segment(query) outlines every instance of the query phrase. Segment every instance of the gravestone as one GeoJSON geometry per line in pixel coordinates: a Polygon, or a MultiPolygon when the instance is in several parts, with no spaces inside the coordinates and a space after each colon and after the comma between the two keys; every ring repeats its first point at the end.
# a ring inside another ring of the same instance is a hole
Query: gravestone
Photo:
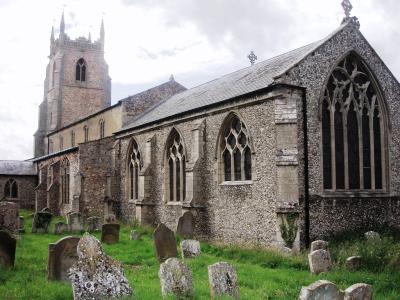
{"type": "Polygon", "coordinates": [[[318,274],[324,272],[329,272],[331,269],[332,265],[329,251],[324,250],[320,249],[312,252],[308,255],[309,264],[311,273],[316,274],[318,274]]]}
{"type": "Polygon", "coordinates": [[[46,207],[42,209],[41,212],[46,212],[51,213],[51,212],[50,208],[46,207]]]}
{"type": "Polygon", "coordinates": [[[66,224],[63,222],[57,222],[55,225],[54,235],[55,234],[63,234],[66,230],[67,232],[67,224],[66,224]]]}
{"type": "Polygon", "coordinates": [[[194,228],[194,219],[193,214],[189,211],[187,211],[179,218],[177,228],[177,234],[183,238],[185,239],[189,239],[193,238],[194,228]]]}
{"type": "Polygon", "coordinates": [[[45,211],[46,212],[41,211],[40,212],[36,212],[34,218],[32,225],[32,233],[39,233],[37,232],[47,233],[48,231],[49,226],[51,222],[52,218],[53,215],[49,212],[45,211]]]}
{"type": "Polygon", "coordinates": [[[360,269],[361,267],[362,262],[362,258],[359,256],[353,256],[348,258],[347,258],[345,263],[346,269],[350,271],[356,271],[360,269]]]}
{"type": "Polygon", "coordinates": [[[173,257],[168,259],[160,265],[159,274],[162,296],[174,295],[177,299],[184,298],[190,298],[194,296],[194,291],[192,278],[192,274],[189,268],[184,263],[173,257]]]}
{"type": "Polygon", "coordinates": [[[110,213],[106,216],[105,221],[108,223],[115,223],[116,221],[116,216],[114,214],[110,213]]]}
{"type": "Polygon", "coordinates": [[[378,233],[374,231],[369,231],[365,233],[364,234],[365,238],[369,241],[380,241],[381,239],[379,233],[378,233]]]}
{"type": "Polygon", "coordinates": [[[208,274],[210,290],[212,299],[221,297],[226,295],[230,296],[234,298],[239,298],[239,290],[237,276],[235,269],[229,264],[225,262],[219,262],[212,265],[208,266],[208,274]]]}
{"type": "Polygon", "coordinates": [[[0,230],[6,230],[13,234],[17,234],[19,230],[19,206],[15,203],[3,201],[1,201],[0,204],[0,230]]]}
{"type": "Polygon", "coordinates": [[[181,246],[182,254],[183,258],[189,258],[198,256],[201,254],[200,243],[199,241],[195,240],[184,240],[181,242],[181,246]]]}
{"type": "Polygon", "coordinates": [[[0,230],[0,266],[5,267],[3,268],[13,267],[14,265],[15,258],[16,244],[16,239],[8,232],[4,230],[0,230]]]}
{"type": "Polygon", "coordinates": [[[140,234],[136,231],[138,230],[131,230],[130,235],[130,239],[133,240],[138,240],[140,236],[140,234]]]}
{"type": "Polygon", "coordinates": [[[102,227],[101,241],[107,243],[107,244],[111,244],[118,243],[119,241],[119,237],[120,225],[118,224],[113,223],[111,224],[103,224],[102,227]]]}
{"type": "Polygon", "coordinates": [[[178,256],[176,241],[175,236],[173,231],[168,228],[168,227],[161,223],[158,225],[153,234],[155,247],[158,261],[163,262],[169,258],[178,256]]]}
{"type": "Polygon", "coordinates": [[[373,293],[372,286],[367,284],[362,283],[358,283],[351,286],[345,290],[344,300],[372,300],[373,298],[373,293]]]}
{"type": "Polygon", "coordinates": [[[311,246],[310,253],[314,251],[322,249],[323,250],[328,250],[328,243],[326,241],[320,240],[316,240],[311,243],[311,246]]]}
{"type": "Polygon", "coordinates": [[[61,239],[55,243],[49,244],[48,251],[48,280],[69,281],[68,274],[69,269],[76,263],[78,259],[77,250],[77,246],[80,239],[81,238],[69,236],[61,239]]]}
{"type": "Polygon", "coordinates": [[[25,231],[24,224],[25,226],[24,218],[23,216],[19,216],[19,233],[25,233],[25,231]]]}
{"type": "Polygon", "coordinates": [[[84,230],[83,226],[83,222],[81,214],[77,212],[74,212],[67,214],[67,216],[68,232],[83,232],[84,230]]]}
{"type": "Polygon", "coordinates": [[[72,266],[69,271],[69,278],[72,284],[74,299],[106,299],[132,296],[133,292],[125,275],[121,264],[112,258],[106,255],[103,250],[100,242],[92,235],[85,233],[79,242],[77,247],[78,259],[77,263],[72,266]]]}
{"type": "Polygon", "coordinates": [[[91,233],[96,231],[100,231],[102,228],[102,223],[100,218],[98,217],[89,217],[88,219],[87,217],[87,222],[88,228],[87,226],[87,231],[91,233]]]}
{"type": "Polygon", "coordinates": [[[302,288],[300,293],[299,300],[315,300],[320,299],[339,300],[343,300],[343,292],[339,290],[337,286],[331,282],[326,280],[319,280],[308,286],[302,288]]]}

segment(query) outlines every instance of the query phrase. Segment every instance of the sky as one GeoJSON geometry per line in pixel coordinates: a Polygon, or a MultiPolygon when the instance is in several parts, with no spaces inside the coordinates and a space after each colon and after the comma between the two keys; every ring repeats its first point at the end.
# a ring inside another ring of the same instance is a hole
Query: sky
{"type": "MultiPolygon", "coordinates": [[[[43,82],[48,61],[50,32],[53,25],[57,37],[62,10],[65,12],[66,32],[71,38],[86,36],[91,32],[92,40],[98,38],[102,17],[105,24],[105,55],[112,81],[112,103],[131,95],[167,81],[172,73],[178,82],[189,88],[193,87],[249,65],[248,54],[252,49],[261,61],[323,38],[338,27],[344,15],[340,0],[125,0],[0,0],[0,34],[1,38],[0,59],[0,160],[23,160],[33,157],[33,135],[37,128],[38,116],[38,105],[43,101],[43,82]]],[[[358,17],[361,24],[361,31],[396,77],[400,77],[400,38],[398,12],[400,8],[400,0],[353,0],[353,15],[358,17]]]]}

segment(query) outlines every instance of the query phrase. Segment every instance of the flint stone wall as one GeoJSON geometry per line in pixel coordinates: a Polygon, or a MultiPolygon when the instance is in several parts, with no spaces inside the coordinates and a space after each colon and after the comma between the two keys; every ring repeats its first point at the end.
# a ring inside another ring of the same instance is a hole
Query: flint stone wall
{"type": "Polygon", "coordinates": [[[33,209],[35,206],[35,189],[37,185],[37,176],[18,176],[0,175],[0,200],[5,199],[9,202],[13,202],[19,205],[20,208],[27,209],[33,209]],[[4,192],[5,190],[5,185],[7,181],[12,178],[17,182],[18,186],[18,198],[5,198],[4,192]]]}

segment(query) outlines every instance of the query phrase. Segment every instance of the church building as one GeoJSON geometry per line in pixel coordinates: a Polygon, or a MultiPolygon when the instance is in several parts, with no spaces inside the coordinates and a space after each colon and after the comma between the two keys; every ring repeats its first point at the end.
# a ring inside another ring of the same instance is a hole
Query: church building
{"type": "Polygon", "coordinates": [[[360,24],[356,17],[352,17],[348,6],[344,5],[346,15],[339,27],[323,39],[237,71],[188,90],[171,77],[168,81],[148,90],[121,100],[112,106],[110,99],[111,82],[104,56],[105,30],[102,22],[100,40],[92,41],[90,37],[71,40],[65,31],[64,17],[62,17],[58,39],[51,34],[49,63],[47,67],[43,101],[39,108],[39,126],[35,136],[35,157],[32,161],[37,168],[38,182],[34,190],[36,211],[48,206],[54,214],[63,215],[73,211],[82,213],[85,218],[92,216],[109,217],[152,225],[163,223],[175,231],[178,220],[188,210],[194,215],[195,237],[224,243],[268,247],[304,247],[312,240],[329,237],[346,231],[375,229],[386,226],[400,229],[400,148],[399,83],[360,31],[360,24]]]}

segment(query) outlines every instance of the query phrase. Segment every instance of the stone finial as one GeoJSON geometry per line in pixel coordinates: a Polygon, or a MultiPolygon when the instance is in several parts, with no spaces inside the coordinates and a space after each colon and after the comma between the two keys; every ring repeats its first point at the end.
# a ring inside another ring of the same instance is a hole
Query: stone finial
{"type": "Polygon", "coordinates": [[[60,35],[65,33],[65,27],[64,14],[64,10],[63,10],[60,23],[60,35]]]}
{"type": "Polygon", "coordinates": [[[347,18],[349,18],[350,17],[351,11],[353,8],[352,4],[351,4],[350,0],[343,0],[341,4],[344,10],[345,16],[347,18]]]}
{"type": "Polygon", "coordinates": [[[54,26],[52,26],[51,33],[50,41],[53,42],[55,41],[54,32],[54,26]]]}
{"type": "Polygon", "coordinates": [[[170,81],[175,81],[174,76],[175,75],[171,74],[169,80],[170,81]]]}
{"type": "Polygon", "coordinates": [[[256,60],[258,59],[256,55],[255,56],[254,51],[251,51],[249,55],[247,56],[250,61],[251,65],[254,65],[256,60]]]}

